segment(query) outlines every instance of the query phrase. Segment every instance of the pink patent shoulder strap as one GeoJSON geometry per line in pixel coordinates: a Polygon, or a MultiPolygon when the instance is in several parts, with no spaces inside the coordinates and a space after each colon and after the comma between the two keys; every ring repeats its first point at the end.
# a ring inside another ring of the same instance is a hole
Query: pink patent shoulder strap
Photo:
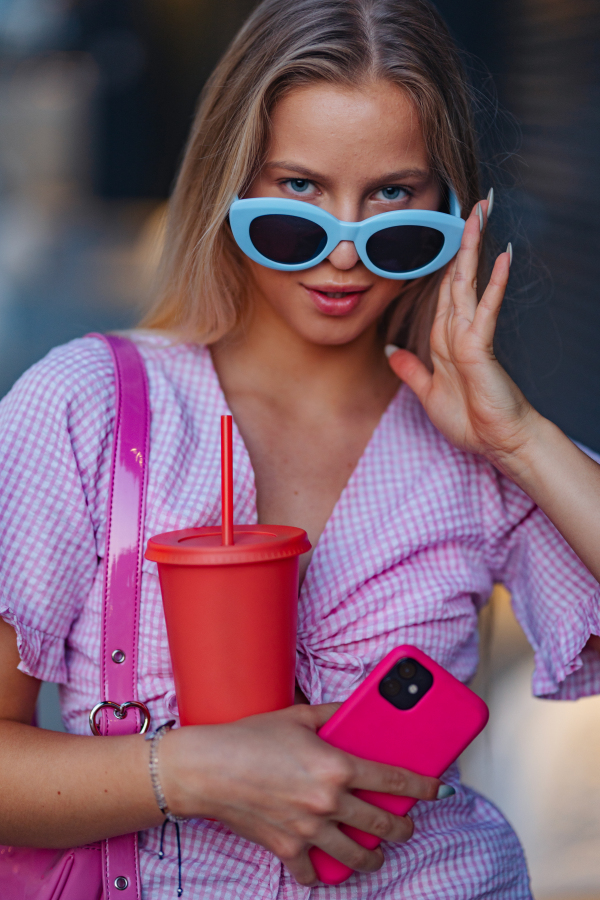
{"type": "MultiPolygon", "coordinates": [[[[150,416],[149,412],[147,376],[143,362],[135,345],[125,338],[99,335],[109,347],[115,368],[115,422],[112,467],[107,512],[106,563],[103,604],[101,675],[103,699],[122,703],[137,699],[137,639],[140,597],[150,416]]],[[[126,718],[116,718],[112,712],[106,713],[103,734],[131,733],[138,730],[137,712],[132,711],[126,718]]]]}
{"type": "MultiPolygon", "coordinates": [[[[111,335],[93,334],[106,344],[111,354],[115,372],[115,420],[113,452],[107,511],[107,527],[102,624],[101,676],[103,701],[112,701],[115,705],[137,701],[137,660],[142,558],[149,445],[150,413],[147,376],[143,361],[135,345],[127,339],[111,335]]],[[[125,835],[103,842],[104,900],[139,900],[141,895],[136,835],[125,835]]],[[[126,716],[119,718],[113,709],[102,710],[101,734],[112,735],[135,733],[140,729],[140,717],[136,709],[130,708],[126,716]]]]}

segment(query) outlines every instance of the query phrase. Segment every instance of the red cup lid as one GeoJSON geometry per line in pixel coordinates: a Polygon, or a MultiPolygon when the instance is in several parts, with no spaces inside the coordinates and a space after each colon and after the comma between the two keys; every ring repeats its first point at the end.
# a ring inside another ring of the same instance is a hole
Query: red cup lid
{"type": "Polygon", "coordinates": [[[193,528],[159,534],[149,539],[145,555],[147,559],[160,563],[188,566],[240,564],[272,560],[299,555],[312,548],[305,530],[296,527],[264,524],[256,525],[234,525],[234,544],[227,546],[222,545],[221,531],[218,526],[193,528]]]}

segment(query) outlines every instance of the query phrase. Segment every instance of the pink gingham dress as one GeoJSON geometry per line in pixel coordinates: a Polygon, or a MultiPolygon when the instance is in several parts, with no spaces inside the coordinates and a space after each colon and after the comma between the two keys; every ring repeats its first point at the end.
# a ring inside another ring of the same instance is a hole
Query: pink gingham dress
{"type": "MultiPolygon", "coordinates": [[[[389,405],[338,502],[315,551],[301,591],[297,677],[311,703],[344,699],[387,652],[401,643],[415,643],[464,682],[473,677],[478,661],[477,614],[498,579],[512,590],[514,608],[536,652],[535,694],[569,699],[600,692],[600,656],[582,650],[591,632],[600,633],[599,586],[534,503],[483,459],[457,450],[433,427],[413,393],[403,386],[389,405]]],[[[0,613],[17,631],[23,672],[60,684],[64,720],[69,731],[86,735],[88,710],[99,700],[100,618],[105,539],[105,513],[113,428],[113,370],[107,349],[99,340],[85,337],[58,348],[27,372],[0,405],[0,613]]],[[[455,797],[436,803],[419,802],[413,811],[415,835],[406,845],[384,844],[385,864],[377,874],[355,876],[339,887],[300,888],[273,855],[212,821],[193,820],[182,827],[184,897],[211,900],[397,900],[472,900],[483,897],[530,898],[525,859],[515,834],[494,805],[460,783],[456,766],[445,777],[457,790],[455,797]]],[[[146,535],[220,522],[219,416],[228,410],[207,349],[197,345],[173,345],[163,336],[132,332],[147,364],[152,412],[146,535]]],[[[148,703],[155,724],[175,716],[177,710],[156,566],[144,561],[139,653],[139,697],[148,703]]],[[[159,828],[140,834],[141,869],[145,900],[165,900],[176,895],[177,865],[175,834],[168,828],[165,860],[158,860],[159,828]]],[[[236,522],[257,522],[255,484],[249,456],[234,426],[236,522]]]]}

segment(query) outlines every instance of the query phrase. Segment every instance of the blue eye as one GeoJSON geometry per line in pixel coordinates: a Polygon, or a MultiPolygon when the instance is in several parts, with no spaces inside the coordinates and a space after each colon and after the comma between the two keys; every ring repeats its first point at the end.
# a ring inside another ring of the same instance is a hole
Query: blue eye
{"type": "Polygon", "coordinates": [[[301,193],[305,192],[309,187],[311,183],[308,179],[295,178],[297,179],[290,179],[288,183],[290,187],[294,192],[301,193]]]}
{"type": "Polygon", "coordinates": [[[381,193],[384,199],[392,201],[400,199],[404,199],[407,195],[407,191],[398,186],[389,186],[382,189],[381,193]]]}

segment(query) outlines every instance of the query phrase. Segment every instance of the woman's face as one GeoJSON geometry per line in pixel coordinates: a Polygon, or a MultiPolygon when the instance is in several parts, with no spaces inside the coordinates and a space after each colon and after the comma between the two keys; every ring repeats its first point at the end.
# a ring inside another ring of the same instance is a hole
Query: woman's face
{"type": "MultiPolygon", "coordinates": [[[[244,197],[275,197],[292,198],[321,207],[343,221],[358,221],[380,213],[402,209],[440,209],[442,192],[431,171],[422,132],[413,103],[401,89],[382,80],[358,89],[318,83],[292,91],[277,104],[272,115],[272,136],[263,170],[244,197]]],[[[402,283],[373,274],[360,260],[352,242],[342,241],[321,264],[294,273],[269,269],[247,259],[256,288],[256,313],[274,315],[305,340],[322,345],[342,345],[355,339],[375,323],[402,288],[402,283]]]]}

